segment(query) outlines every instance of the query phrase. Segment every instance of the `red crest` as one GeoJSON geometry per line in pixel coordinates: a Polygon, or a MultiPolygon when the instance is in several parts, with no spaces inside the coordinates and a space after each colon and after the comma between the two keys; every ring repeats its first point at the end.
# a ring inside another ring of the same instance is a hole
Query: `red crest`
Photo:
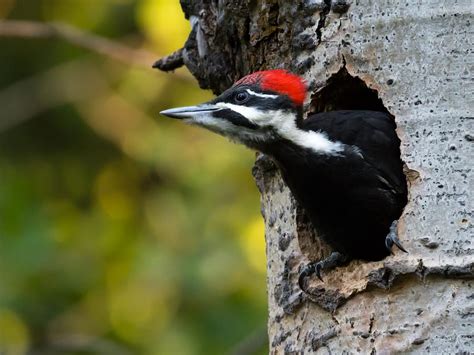
{"type": "Polygon", "coordinates": [[[276,70],[259,71],[248,75],[242,78],[235,83],[234,86],[239,85],[258,85],[261,89],[275,92],[286,95],[298,106],[302,105],[306,96],[307,90],[306,84],[302,78],[283,69],[274,69],[276,70]]]}

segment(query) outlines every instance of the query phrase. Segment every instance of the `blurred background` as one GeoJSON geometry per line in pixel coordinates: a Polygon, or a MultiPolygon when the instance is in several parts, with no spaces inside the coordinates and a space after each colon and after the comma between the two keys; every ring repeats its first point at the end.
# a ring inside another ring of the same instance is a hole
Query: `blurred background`
{"type": "Polygon", "coordinates": [[[259,206],[259,195],[250,174],[255,154],[214,134],[158,116],[158,111],[170,107],[195,104],[213,97],[209,91],[201,90],[192,76],[183,68],[167,75],[150,68],[153,61],[182,47],[190,29],[177,0],[0,0],[0,20],[26,20],[7,28],[0,22],[0,349],[2,355],[23,354],[210,354],[255,352],[265,354],[266,309],[264,231],[259,206]],[[50,22],[67,23],[63,33],[51,32],[50,22]]]}

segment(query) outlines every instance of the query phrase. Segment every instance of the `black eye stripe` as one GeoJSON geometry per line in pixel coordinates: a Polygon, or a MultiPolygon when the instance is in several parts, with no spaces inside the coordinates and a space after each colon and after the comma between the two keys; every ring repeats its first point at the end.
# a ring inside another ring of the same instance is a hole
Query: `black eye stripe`
{"type": "Polygon", "coordinates": [[[246,85],[238,88],[234,87],[228,90],[210,102],[211,104],[222,103],[226,103],[238,105],[243,105],[263,110],[295,109],[294,105],[288,97],[284,95],[278,95],[278,93],[271,91],[262,91],[257,87],[246,85]],[[248,96],[245,101],[241,102],[236,101],[236,94],[243,93],[248,96]],[[272,95],[277,95],[277,98],[270,98],[260,97],[257,95],[248,93],[247,89],[252,91],[257,94],[272,95]]]}
{"type": "Polygon", "coordinates": [[[212,115],[215,117],[224,119],[228,121],[237,126],[245,127],[251,129],[257,129],[258,127],[257,125],[247,119],[242,115],[237,112],[230,109],[222,109],[224,110],[220,110],[212,112],[212,115]]]}

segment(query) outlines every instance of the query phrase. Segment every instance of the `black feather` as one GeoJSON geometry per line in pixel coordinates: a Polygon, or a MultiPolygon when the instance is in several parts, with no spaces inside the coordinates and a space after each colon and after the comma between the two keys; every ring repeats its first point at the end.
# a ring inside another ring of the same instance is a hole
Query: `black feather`
{"type": "Polygon", "coordinates": [[[319,233],[334,249],[352,258],[371,260],[379,260],[390,254],[385,246],[385,238],[393,221],[399,218],[407,201],[407,188],[400,153],[400,142],[395,131],[395,124],[390,116],[382,112],[366,111],[336,111],[312,115],[299,123],[301,130],[323,132],[333,141],[339,141],[345,145],[344,151],[336,155],[317,154],[310,150],[298,146],[286,139],[262,144],[259,149],[275,158],[280,168],[284,179],[319,233]]]}

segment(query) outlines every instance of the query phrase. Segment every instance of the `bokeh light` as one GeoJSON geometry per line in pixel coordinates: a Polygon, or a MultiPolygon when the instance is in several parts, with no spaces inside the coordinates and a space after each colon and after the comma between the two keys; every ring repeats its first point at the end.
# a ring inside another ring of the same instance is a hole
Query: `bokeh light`
{"type": "MultiPolygon", "coordinates": [[[[243,339],[265,327],[267,311],[265,285],[265,250],[263,224],[260,214],[259,196],[250,172],[255,154],[214,134],[158,116],[158,111],[168,107],[190,105],[211,99],[211,92],[199,89],[195,79],[183,68],[168,74],[126,63],[78,47],[61,39],[31,39],[0,37],[2,51],[0,55],[0,258],[0,354],[220,354],[234,349],[243,339]]],[[[0,2],[0,17],[39,22],[62,22],[139,50],[153,51],[159,57],[182,47],[190,29],[177,0],[36,0],[5,0],[0,2]]],[[[257,349],[263,355],[267,349],[257,349]]]]}

